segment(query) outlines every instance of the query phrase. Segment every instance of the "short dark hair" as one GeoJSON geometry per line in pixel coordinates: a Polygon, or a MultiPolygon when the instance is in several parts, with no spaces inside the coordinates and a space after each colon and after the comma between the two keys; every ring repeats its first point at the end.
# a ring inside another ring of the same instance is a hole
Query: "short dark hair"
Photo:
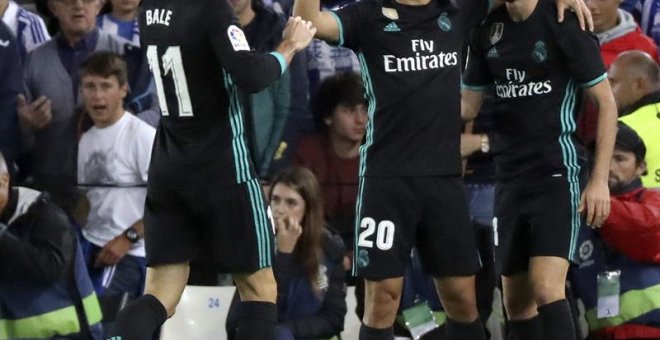
{"type": "Polygon", "coordinates": [[[323,119],[332,115],[334,110],[338,105],[355,106],[366,102],[363,83],[360,76],[357,73],[351,72],[337,74],[324,79],[319,86],[312,101],[312,108],[317,126],[321,127],[325,126],[323,119]]]}
{"type": "Polygon", "coordinates": [[[79,71],[80,79],[87,75],[93,75],[108,78],[112,76],[116,77],[120,85],[128,84],[128,74],[126,61],[119,55],[115,53],[106,51],[101,52],[96,52],[90,55],[82,64],[79,71]]]}
{"type": "Polygon", "coordinates": [[[645,144],[643,140],[636,131],[624,123],[619,121],[617,124],[617,133],[615,143],[615,147],[621,150],[634,153],[638,163],[645,160],[647,150],[645,144]]]}

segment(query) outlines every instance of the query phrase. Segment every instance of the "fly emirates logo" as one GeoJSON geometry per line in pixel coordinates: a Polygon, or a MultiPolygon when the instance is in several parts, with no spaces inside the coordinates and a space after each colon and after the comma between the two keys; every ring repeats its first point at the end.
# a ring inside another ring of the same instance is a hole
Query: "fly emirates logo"
{"type": "Polygon", "coordinates": [[[507,84],[496,84],[496,93],[499,98],[511,98],[526,97],[550,93],[553,90],[549,79],[543,82],[531,82],[525,83],[526,72],[515,69],[506,68],[506,72],[507,84]]]}
{"type": "Polygon", "coordinates": [[[409,57],[399,57],[392,55],[383,55],[385,71],[389,73],[394,72],[403,72],[418,71],[443,68],[449,66],[454,66],[458,64],[458,52],[444,52],[436,53],[434,50],[434,41],[430,40],[416,39],[411,41],[413,56],[409,57]]]}

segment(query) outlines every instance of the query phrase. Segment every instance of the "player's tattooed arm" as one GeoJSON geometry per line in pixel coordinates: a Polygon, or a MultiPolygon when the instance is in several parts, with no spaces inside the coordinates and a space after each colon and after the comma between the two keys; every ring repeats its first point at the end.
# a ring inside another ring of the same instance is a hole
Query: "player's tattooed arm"
{"type": "Polygon", "coordinates": [[[616,106],[609,82],[605,79],[599,83],[587,89],[586,92],[597,105],[599,111],[598,116],[597,135],[594,167],[593,168],[590,179],[582,195],[579,210],[586,214],[587,224],[592,227],[600,227],[608,217],[610,210],[610,196],[608,186],[608,178],[611,159],[616,137],[617,113],[616,106]]]}
{"type": "Polygon", "coordinates": [[[316,35],[317,38],[334,44],[340,40],[340,32],[338,23],[332,14],[327,11],[321,11],[320,0],[294,0],[293,15],[298,16],[305,20],[311,21],[313,25],[317,30],[316,35]]]}

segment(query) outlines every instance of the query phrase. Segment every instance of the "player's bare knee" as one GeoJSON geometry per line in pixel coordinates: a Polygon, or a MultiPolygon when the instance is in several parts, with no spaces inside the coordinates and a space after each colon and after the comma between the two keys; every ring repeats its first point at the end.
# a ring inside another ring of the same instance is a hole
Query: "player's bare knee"
{"type": "Polygon", "coordinates": [[[454,320],[464,322],[470,322],[475,320],[479,314],[476,305],[476,298],[473,291],[472,292],[465,290],[455,290],[450,292],[445,292],[442,296],[442,302],[446,312],[449,317],[454,320]]]}
{"type": "Polygon", "coordinates": [[[564,284],[559,284],[550,280],[541,280],[538,282],[532,282],[533,290],[533,299],[539,306],[548,304],[565,298],[565,288],[564,284]]]}
{"type": "Polygon", "coordinates": [[[369,326],[377,328],[385,328],[391,326],[395,319],[399,303],[399,294],[395,294],[392,292],[382,291],[371,295],[371,297],[366,301],[364,321],[369,326]]]}
{"type": "Polygon", "coordinates": [[[255,301],[276,302],[277,290],[276,282],[271,268],[265,268],[253,273],[243,274],[234,274],[234,279],[242,301],[255,301]]]}
{"type": "Polygon", "coordinates": [[[537,314],[537,306],[535,302],[531,297],[523,296],[508,296],[504,298],[503,302],[509,320],[522,320],[531,318],[537,314]]]}
{"type": "Polygon", "coordinates": [[[448,316],[455,321],[468,322],[474,321],[478,315],[478,311],[476,305],[476,295],[474,281],[474,277],[449,277],[436,280],[436,285],[444,308],[448,316]]]}
{"type": "Polygon", "coordinates": [[[377,281],[365,280],[365,293],[366,299],[378,306],[385,304],[398,303],[401,294],[403,278],[394,278],[392,279],[388,279],[377,281]]]}
{"type": "Polygon", "coordinates": [[[389,327],[394,321],[399,304],[403,280],[402,278],[393,278],[377,281],[365,280],[365,299],[366,305],[364,321],[367,325],[378,328],[389,327]]]}
{"type": "Polygon", "coordinates": [[[456,300],[451,303],[444,305],[447,316],[456,321],[463,322],[471,322],[478,318],[478,312],[475,302],[469,302],[469,300],[456,300]]]}
{"type": "Polygon", "coordinates": [[[372,303],[376,306],[389,306],[394,304],[398,304],[400,297],[400,292],[395,291],[386,289],[382,289],[374,292],[370,295],[370,299],[372,303]]]}

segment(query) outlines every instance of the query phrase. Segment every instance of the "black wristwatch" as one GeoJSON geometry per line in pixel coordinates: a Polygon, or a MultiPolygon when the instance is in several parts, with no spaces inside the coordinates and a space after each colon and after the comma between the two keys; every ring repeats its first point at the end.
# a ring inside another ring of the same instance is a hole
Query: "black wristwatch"
{"type": "Polygon", "coordinates": [[[139,241],[140,239],[140,237],[137,231],[134,227],[128,227],[123,234],[130,242],[135,243],[139,241]]]}

